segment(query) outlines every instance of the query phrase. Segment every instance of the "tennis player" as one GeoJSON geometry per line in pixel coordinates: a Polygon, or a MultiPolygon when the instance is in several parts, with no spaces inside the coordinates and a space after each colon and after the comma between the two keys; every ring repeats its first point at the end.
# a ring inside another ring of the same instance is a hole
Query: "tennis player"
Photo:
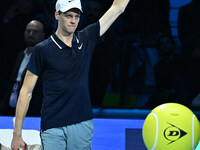
{"type": "Polygon", "coordinates": [[[129,0],[114,0],[113,3],[109,9],[98,21],[75,33],[77,27],[82,13],[82,9],[80,0],[58,0],[56,3],[55,17],[58,22],[58,26],[56,32],[47,39],[43,41],[34,47],[30,61],[27,67],[26,75],[20,93],[16,110],[16,118],[12,142],[11,146],[12,150],[17,150],[24,147],[24,141],[22,135],[22,128],[24,119],[28,109],[34,87],[37,81],[38,77],[42,77],[44,98],[41,113],[41,141],[43,150],[90,150],[93,134],[93,120],[92,108],[89,95],[88,80],[88,75],[91,61],[93,54],[94,47],[98,44],[103,41],[103,35],[109,28],[112,24],[125,9],[129,2],[129,0]]]}

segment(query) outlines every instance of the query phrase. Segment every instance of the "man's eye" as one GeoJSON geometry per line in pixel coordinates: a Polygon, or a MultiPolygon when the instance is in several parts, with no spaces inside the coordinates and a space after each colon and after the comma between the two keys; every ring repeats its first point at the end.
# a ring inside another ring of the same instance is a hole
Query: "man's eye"
{"type": "Polygon", "coordinates": [[[73,16],[69,15],[64,16],[67,18],[71,18],[73,16]]]}

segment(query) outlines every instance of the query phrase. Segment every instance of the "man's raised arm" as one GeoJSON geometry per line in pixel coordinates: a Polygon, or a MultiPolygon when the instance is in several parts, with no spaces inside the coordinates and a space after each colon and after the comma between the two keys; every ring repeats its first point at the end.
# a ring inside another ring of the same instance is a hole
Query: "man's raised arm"
{"type": "Polygon", "coordinates": [[[101,17],[99,21],[100,23],[100,36],[102,36],[108,29],[112,24],[118,17],[119,15],[123,13],[128,4],[130,0],[114,0],[113,3],[106,13],[101,17]]]}

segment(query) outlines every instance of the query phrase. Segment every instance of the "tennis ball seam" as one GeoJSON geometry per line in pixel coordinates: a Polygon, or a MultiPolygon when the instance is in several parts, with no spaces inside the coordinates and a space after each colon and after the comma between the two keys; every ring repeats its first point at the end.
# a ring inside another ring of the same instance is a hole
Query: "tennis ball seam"
{"type": "Polygon", "coordinates": [[[152,116],[153,114],[156,120],[156,135],[155,142],[152,148],[148,150],[154,150],[157,144],[158,136],[159,128],[158,121],[158,117],[156,113],[152,112],[151,111],[152,116]]]}
{"type": "Polygon", "coordinates": [[[192,150],[194,150],[194,117],[195,117],[193,113],[192,120],[192,150]]]}

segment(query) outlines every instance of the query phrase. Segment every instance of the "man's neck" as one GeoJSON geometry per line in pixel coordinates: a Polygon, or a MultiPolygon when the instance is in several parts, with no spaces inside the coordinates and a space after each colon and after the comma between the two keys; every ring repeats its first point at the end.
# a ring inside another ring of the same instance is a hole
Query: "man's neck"
{"type": "Polygon", "coordinates": [[[75,34],[71,33],[73,34],[69,34],[65,35],[60,33],[61,32],[56,31],[56,34],[59,39],[64,42],[67,46],[72,47],[72,44],[73,36],[75,34]]]}

